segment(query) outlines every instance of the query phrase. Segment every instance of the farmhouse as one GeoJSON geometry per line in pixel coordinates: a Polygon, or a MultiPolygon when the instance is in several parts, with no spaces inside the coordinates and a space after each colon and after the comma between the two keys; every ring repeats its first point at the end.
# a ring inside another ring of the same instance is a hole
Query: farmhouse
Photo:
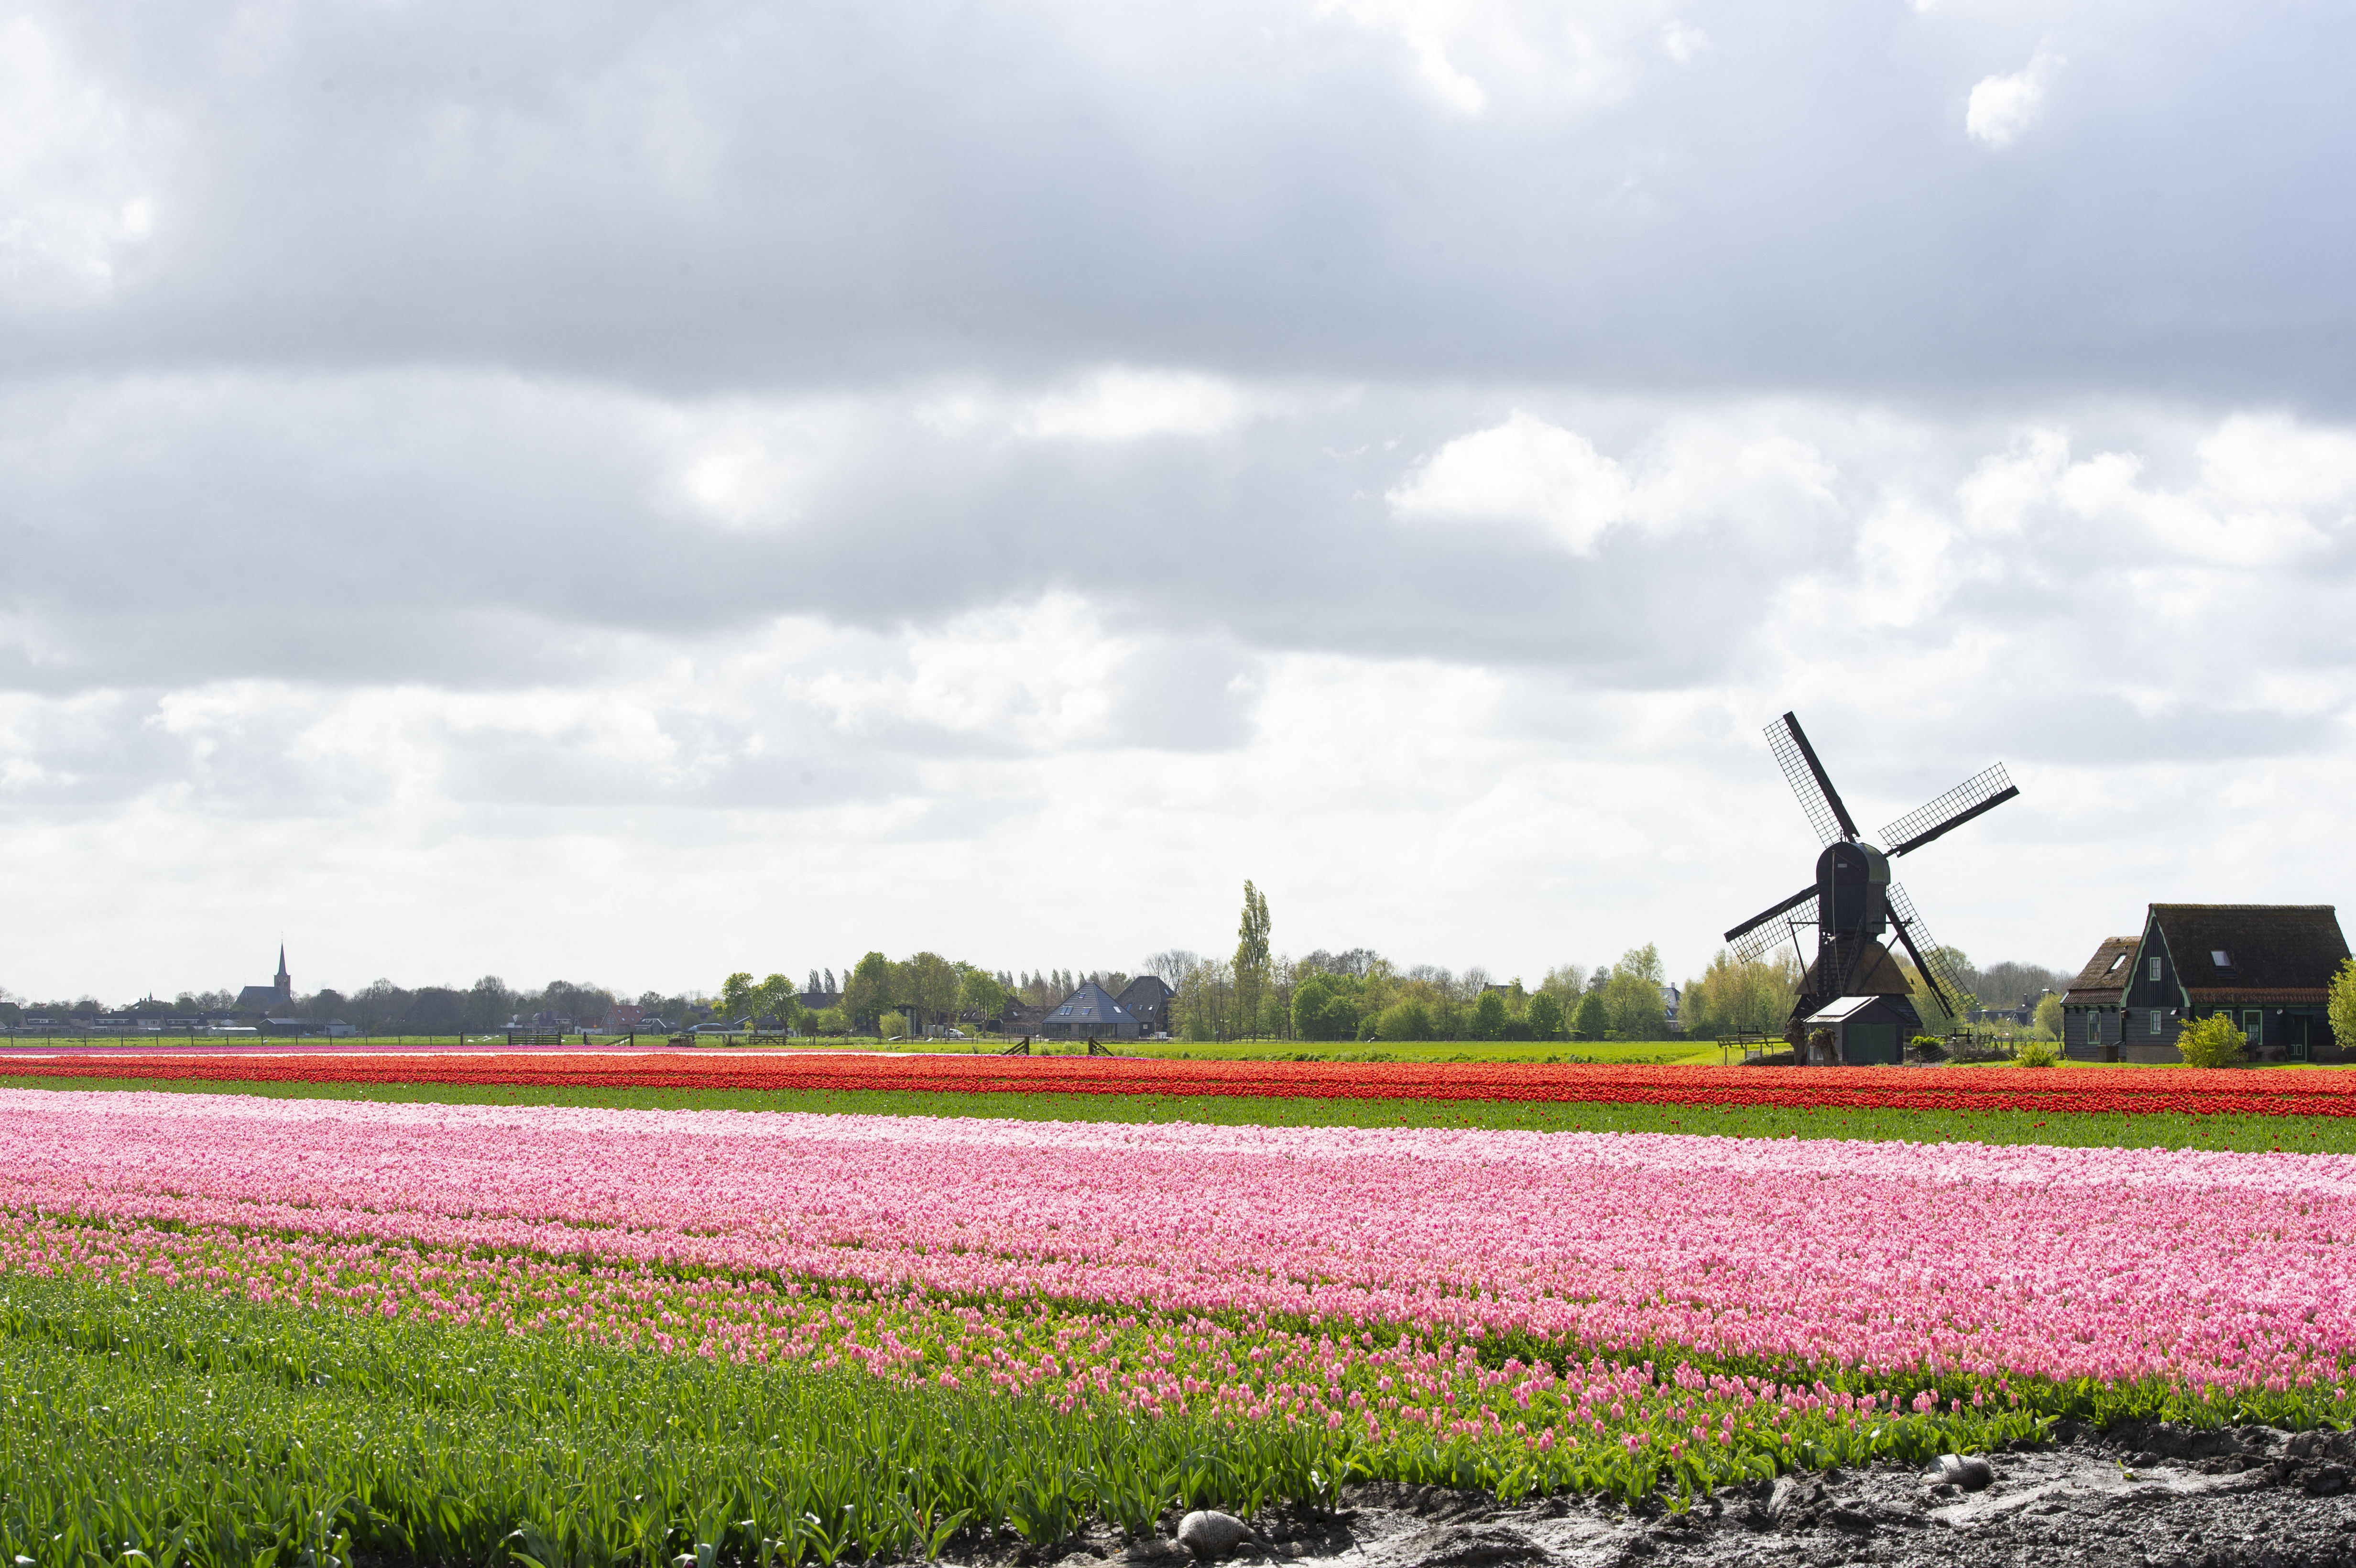
{"type": "Polygon", "coordinates": [[[1158,976],[1148,973],[1132,979],[1115,1000],[1136,1022],[1141,1037],[1168,1031],[1170,1008],[1176,992],[1158,976]]]}
{"type": "Polygon", "coordinates": [[[2176,1036],[2190,1019],[2222,1014],[2232,1017],[2246,1038],[2253,1061],[2340,1061],[2345,1056],[2328,1022],[2328,987],[2351,954],[2331,905],[2154,904],[2123,972],[2107,967],[2101,977],[2123,979],[2118,997],[2116,1053],[2102,1059],[2142,1062],[2179,1062],[2176,1036]]]}
{"type": "Polygon", "coordinates": [[[1120,1003],[1093,982],[1083,984],[1046,1014],[1039,1030],[1045,1039],[1135,1039],[1140,1033],[1138,1022],[1120,1003]]]}
{"type": "Polygon", "coordinates": [[[2139,939],[2131,935],[2105,939],[2065,991],[2062,999],[2062,1040],[2064,1054],[2079,1061],[2117,1061],[2122,1036],[2118,1012],[2139,939]]]}

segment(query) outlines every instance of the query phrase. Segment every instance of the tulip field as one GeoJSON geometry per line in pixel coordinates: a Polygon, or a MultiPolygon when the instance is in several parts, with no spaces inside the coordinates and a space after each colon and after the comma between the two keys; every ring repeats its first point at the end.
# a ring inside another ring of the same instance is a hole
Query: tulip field
{"type": "MultiPolygon", "coordinates": [[[[1797,1467],[1904,1459],[2034,1437],[2055,1416],[2310,1423],[2356,1419],[2356,1155],[1386,1126],[1237,1125],[451,1104],[0,1088],[0,1550],[27,1563],[819,1563],[933,1554],[1003,1531],[1045,1548],[1090,1518],[1138,1531],[1179,1507],[1320,1503],[1359,1477],[1656,1497],[1676,1507],[1710,1487],[1797,1467]]],[[[1687,1069],[1629,1081],[1621,1092],[1881,1093],[1967,1093],[2069,1116],[2063,1092],[2237,1108],[2256,1098],[2340,1119],[2338,1075],[1968,1073],[1720,1074],[1687,1069]]],[[[1010,1064],[953,1060],[960,1093],[996,1093],[1010,1064]]],[[[1547,1068],[1536,1087],[1584,1093],[1597,1079],[1547,1068]]],[[[1414,1063],[1417,1095],[1462,1085],[1414,1063]]]]}
{"type": "Polygon", "coordinates": [[[2230,1070],[2114,1073],[2009,1068],[1896,1072],[1876,1068],[1813,1068],[1774,1072],[1740,1068],[1566,1065],[1510,1062],[1354,1062],[1054,1058],[1025,1059],[930,1053],[891,1056],[787,1052],[714,1056],[669,1051],[586,1053],[142,1054],[34,1058],[7,1064],[14,1076],[81,1076],[99,1065],[110,1079],[322,1083],[412,1083],[1032,1094],[1239,1096],[1340,1100],[1388,1099],[2044,1111],[2065,1114],[2165,1112],[2356,1117],[2356,1078],[2331,1072],[2254,1073],[2230,1070]]]}

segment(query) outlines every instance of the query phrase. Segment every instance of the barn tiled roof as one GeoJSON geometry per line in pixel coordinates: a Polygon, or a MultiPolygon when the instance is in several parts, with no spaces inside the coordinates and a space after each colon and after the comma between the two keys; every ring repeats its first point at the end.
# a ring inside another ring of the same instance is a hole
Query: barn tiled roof
{"type": "Polygon", "coordinates": [[[2140,938],[2133,935],[2105,939],[2064,992],[2064,1005],[2116,1005],[2131,972],[2129,967],[2140,938]]]}
{"type": "Polygon", "coordinates": [[[2301,1000],[2319,999],[2350,952],[2331,905],[2171,904],[2153,903],[2149,911],[2165,939],[2179,980],[2198,1006],[2202,997],[2213,997],[2212,1005],[2297,992],[2301,1000]],[[2227,960],[2222,966],[2214,961],[2219,953],[2227,960]]]}

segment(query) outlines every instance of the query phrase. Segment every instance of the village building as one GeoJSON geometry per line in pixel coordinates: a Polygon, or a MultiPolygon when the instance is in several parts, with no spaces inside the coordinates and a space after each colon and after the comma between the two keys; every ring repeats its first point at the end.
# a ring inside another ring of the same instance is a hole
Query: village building
{"type": "Polygon", "coordinates": [[[2329,987],[2351,954],[2332,905],[2154,904],[2124,966],[2116,962],[2119,939],[2105,943],[2064,998],[2065,1017],[2074,1005],[2080,1014],[2072,1055],[2144,1063],[2181,1061],[2176,1037],[2191,1019],[2223,1014],[2245,1035],[2250,1060],[2261,1061],[2341,1061],[2344,1049],[2332,1036],[2328,1009],[2329,987]],[[2110,1012],[2105,982],[2116,982],[2115,1024],[2110,1012]],[[2089,1029],[2101,1030],[2093,1048],[2086,1045],[2089,1029]]]}
{"type": "Polygon", "coordinates": [[[2135,935],[2106,938],[2063,993],[2062,1039],[2064,1054],[2073,1060],[2117,1061],[2123,1035],[2119,1016],[2122,999],[2139,941],[2135,935]]]}
{"type": "Polygon", "coordinates": [[[1123,1006],[1099,986],[1092,982],[1083,984],[1047,1012],[1039,1030],[1044,1038],[1053,1040],[1136,1039],[1140,1033],[1138,1023],[1123,1006]]]}
{"type": "Polygon", "coordinates": [[[1158,976],[1147,973],[1132,979],[1115,1000],[1137,1022],[1139,1036],[1149,1037],[1169,1031],[1171,1009],[1176,992],[1158,976]]]}
{"type": "Polygon", "coordinates": [[[248,986],[241,989],[233,1008],[238,1015],[264,1017],[292,1011],[293,996],[284,949],[282,944],[277,973],[270,986],[248,986]]]}
{"type": "Polygon", "coordinates": [[[1049,1009],[1045,1007],[1031,1004],[1010,993],[1006,997],[996,1018],[983,1020],[986,1027],[1003,1034],[1034,1034],[1039,1032],[1049,1009]]]}

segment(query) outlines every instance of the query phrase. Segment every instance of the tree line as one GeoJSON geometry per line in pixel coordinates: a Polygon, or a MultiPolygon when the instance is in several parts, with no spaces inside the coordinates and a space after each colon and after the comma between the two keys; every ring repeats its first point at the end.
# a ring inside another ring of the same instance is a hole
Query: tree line
{"type": "MultiPolygon", "coordinates": [[[[1206,1041],[1257,1038],[1311,1041],[1707,1040],[1747,1030],[1780,1036],[1797,997],[1803,973],[1793,952],[1746,963],[1722,949],[1682,988],[1676,1029],[1667,1018],[1664,966],[1654,944],[1630,948],[1610,965],[1556,965],[1532,987],[1517,976],[1501,983],[1477,965],[1460,973],[1431,965],[1401,965],[1368,948],[1313,951],[1297,958],[1273,951],[1273,924],[1266,893],[1246,881],[1236,949],[1224,958],[1175,948],[1147,955],[1137,974],[1155,974],[1174,991],[1169,1027],[1181,1039],[1206,1041]]],[[[557,980],[527,991],[487,975],[468,987],[403,987],[385,978],[348,995],[327,988],[294,999],[292,1015],[319,1025],[340,1019],[369,1034],[496,1032],[515,1020],[607,1028],[624,1006],[635,1007],[648,1029],[715,1024],[821,1035],[916,1036],[935,1027],[1003,1019],[1012,1002],[1042,1012],[1091,981],[1117,997],[1134,976],[1122,970],[993,970],[926,951],[897,961],[873,950],[842,973],[812,968],[798,986],[785,972],[729,974],[715,994],[645,992],[629,998],[602,986],[557,980]]],[[[2003,1006],[2067,987],[2067,977],[2051,968],[2008,962],[1979,971],[1960,950],[1943,949],[1946,965],[1966,983],[1956,1010],[1965,1012],[1986,995],[2003,1006]]],[[[27,1004],[0,990],[0,1019],[227,1012],[236,999],[229,991],[192,992],[111,1010],[87,996],[70,1003],[27,1004]]],[[[1956,1025],[1901,958],[1927,1030],[1940,1034],[1956,1025]]]]}

